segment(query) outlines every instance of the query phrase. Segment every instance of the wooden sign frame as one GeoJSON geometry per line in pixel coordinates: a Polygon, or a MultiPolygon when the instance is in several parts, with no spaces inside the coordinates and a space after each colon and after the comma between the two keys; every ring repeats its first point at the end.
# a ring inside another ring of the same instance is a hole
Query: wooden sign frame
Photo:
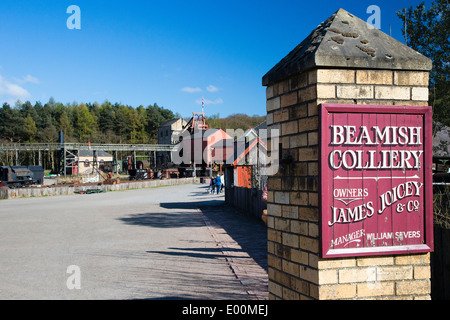
{"type": "Polygon", "coordinates": [[[322,104],[320,108],[320,145],[321,219],[321,254],[323,258],[420,253],[433,251],[433,202],[432,179],[432,107],[362,105],[322,104]]]}

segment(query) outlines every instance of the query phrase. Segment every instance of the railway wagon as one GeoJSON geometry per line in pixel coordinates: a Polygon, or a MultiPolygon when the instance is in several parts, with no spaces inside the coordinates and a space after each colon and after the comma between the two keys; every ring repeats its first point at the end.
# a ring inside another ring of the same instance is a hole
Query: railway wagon
{"type": "Polygon", "coordinates": [[[42,185],[44,178],[44,169],[40,166],[0,166],[0,186],[15,187],[26,187],[32,185],[42,185]]]}

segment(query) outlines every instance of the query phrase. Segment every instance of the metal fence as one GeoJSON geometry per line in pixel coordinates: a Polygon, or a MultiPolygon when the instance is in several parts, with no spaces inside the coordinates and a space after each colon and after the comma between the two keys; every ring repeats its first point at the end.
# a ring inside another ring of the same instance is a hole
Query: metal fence
{"type": "Polygon", "coordinates": [[[434,227],[434,245],[435,249],[431,256],[431,296],[433,300],[450,300],[450,215],[450,184],[446,183],[435,183],[433,187],[434,227]]]}
{"type": "Polygon", "coordinates": [[[2,143],[0,146],[0,151],[57,151],[62,149],[75,150],[86,150],[109,151],[165,151],[169,152],[177,150],[180,147],[176,145],[142,144],[101,144],[79,143],[2,143]]]}
{"type": "Polygon", "coordinates": [[[443,184],[433,184],[433,198],[434,218],[434,222],[438,224],[443,228],[450,229],[450,184],[441,183],[443,184]]]}

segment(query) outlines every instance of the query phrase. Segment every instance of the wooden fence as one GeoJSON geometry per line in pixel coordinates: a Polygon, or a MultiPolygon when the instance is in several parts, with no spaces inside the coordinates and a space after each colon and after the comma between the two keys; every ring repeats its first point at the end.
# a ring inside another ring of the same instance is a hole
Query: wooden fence
{"type": "Polygon", "coordinates": [[[239,187],[233,186],[235,187],[227,188],[225,190],[225,198],[226,204],[235,208],[247,215],[250,215],[260,219],[264,209],[268,207],[262,200],[262,191],[254,188],[249,188],[239,187]]]}

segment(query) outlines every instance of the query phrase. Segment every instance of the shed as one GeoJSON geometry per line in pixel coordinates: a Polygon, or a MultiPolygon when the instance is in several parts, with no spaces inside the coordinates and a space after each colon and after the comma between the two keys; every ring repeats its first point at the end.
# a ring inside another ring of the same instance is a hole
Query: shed
{"type": "Polygon", "coordinates": [[[110,154],[104,151],[84,150],[80,150],[78,154],[78,166],[79,174],[88,174],[93,172],[95,162],[97,162],[96,167],[98,167],[106,162],[112,162],[114,157],[110,154]]]}
{"type": "Polygon", "coordinates": [[[262,195],[264,187],[267,181],[267,175],[265,172],[265,167],[267,151],[267,147],[265,139],[261,139],[259,130],[266,128],[265,122],[257,127],[246,131],[243,136],[234,141],[233,148],[234,148],[232,156],[227,159],[225,167],[225,200],[227,204],[243,211],[247,214],[255,216],[259,218],[267,205],[262,201],[262,195]]]}

